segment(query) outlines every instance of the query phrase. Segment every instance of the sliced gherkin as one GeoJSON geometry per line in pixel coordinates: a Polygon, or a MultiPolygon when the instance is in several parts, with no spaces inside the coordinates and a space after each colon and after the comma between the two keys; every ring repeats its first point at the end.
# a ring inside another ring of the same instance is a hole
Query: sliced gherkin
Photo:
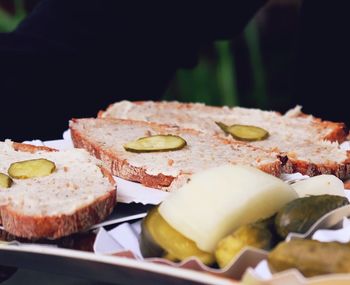
{"type": "Polygon", "coordinates": [[[10,188],[13,182],[13,180],[7,175],[3,173],[0,173],[0,188],[10,188]]]}
{"type": "Polygon", "coordinates": [[[262,128],[256,126],[236,124],[229,126],[221,122],[216,122],[216,123],[225,133],[229,134],[235,139],[243,141],[257,141],[266,139],[269,135],[269,132],[262,128]]]}
{"type": "Polygon", "coordinates": [[[173,135],[152,135],[154,136],[144,137],[140,138],[134,141],[129,142],[123,145],[124,149],[131,152],[135,152],[139,153],[146,152],[151,152],[172,151],[179,150],[186,146],[186,141],[179,136],[173,135]]]}
{"type": "Polygon", "coordinates": [[[49,160],[41,158],[37,159],[35,159],[16,162],[11,164],[8,170],[8,174],[13,178],[18,179],[27,179],[37,177],[41,177],[49,175],[55,171],[56,167],[55,163],[49,160]]]}
{"type": "Polygon", "coordinates": [[[142,222],[142,228],[140,246],[141,251],[144,257],[162,257],[172,261],[181,261],[189,257],[196,257],[202,261],[205,264],[209,265],[214,263],[214,256],[211,254],[200,250],[193,241],[184,236],[166,222],[160,214],[157,208],[153,208],[147,215],[142,222]]]}
{"type": "Polygon", "coordinates": [[[219,126],[221,129],[222,130],[227,134],[230,134],[228,130],[229,126],[221,122],[215,122],[217,126],[219,126]]]}
{"type": "Polygon", "coordinates": [[[268,255],[268,260],[269,266],[274,272],[278,272],[293,268],[298,269],[304,276],[309,277],[326,274],[337,273],[350,273],[350,245],[334,242],[321,242],[314,240],[290,240],[292,241],[279,243],[268,255]]]}

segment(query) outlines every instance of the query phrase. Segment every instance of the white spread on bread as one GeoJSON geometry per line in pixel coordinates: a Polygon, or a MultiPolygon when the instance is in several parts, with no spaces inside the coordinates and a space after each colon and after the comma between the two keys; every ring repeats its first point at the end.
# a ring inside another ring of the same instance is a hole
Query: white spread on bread
{"type": "Polygon", "coordinates": [[[45,158],[52,161],[56,164],[56,170],[51,174],[47,176],[27,179],[12,179],[15,181],[10,188],[0,189],[0,206],[9,205],[17,211],[26,215],[47,216],[59,214],[70,214],[85,205],[89,204],[99,197],[105,195],[107,191],[111,188],[110,183],[102,174],[98,166],[99,162],[85,151],[76,149],[58,152],[37,151],[36,153],[31,153],[14,150],[10,140],[5,142],[0,142],[0,172],[6,173],[11,163],[26,160],[40,158],[45,158]]]}
{"type": "Polygon", "coordinates": [[[268,139],[261,141],[250,142],[250,144],[266,149],[277,149],[283,153],[293,151],[295,158],[304,161],[308,161],[317,164],[323,164],[329,161],[335,163],[343,163],[347,158],[347,153],[341,150],[336,142],[333,144],[328,141],[323,141],[338,128],[341,128],[341,124],[329,122],[324,122],[310,115],[303,114],[301,110],[301,106],[297,106],[282,115],[277,112],[271,111],[264,111],[259,109],[236,107],[224,107],[220,108],[197,103],[163,102],[157,102],[147,101],[134,103],[126,101],[122,101],[109,106],[105,112],[101,112],[101,117],[106,118],[118,118],[140,120],[172,125],[177,125],[183,128],[190,128],[210,134],[225,135],[222,131],[215,123],[216,120],[227,125],[238,124],[253,125],[267,130],[270,135],[268,139]]]}
{"type": "Polygon", "coordinates": [[[216,137],[193,130],[178,129],[178,127],[162,126],[135,121],[92,119],[80,119],[71,123],[71,128],[80,133],[87,140],[102,150],[107,151],[116,155],[120,161],[125,161],[133,167],[145,169],[146,173],[150,175],[156,175],[161,174],[176,177],[182,174],[192,174],[204,169],[228,163],[241,164],[248,164],[257,167],[266,164],[271,164],[278,162],[276,154],[269,152],[240,143],[234,144],[216,137]],[[145,132],[153,135],[160,134],[171,134],[181,136],[187,143],[186,147],[176,151],[149,153],[132,153],[124,150],[123,145],[128,142],[133,141],[144,136],[145,132]],[[172,162],[169,166],[170,159],[172,162]]]}

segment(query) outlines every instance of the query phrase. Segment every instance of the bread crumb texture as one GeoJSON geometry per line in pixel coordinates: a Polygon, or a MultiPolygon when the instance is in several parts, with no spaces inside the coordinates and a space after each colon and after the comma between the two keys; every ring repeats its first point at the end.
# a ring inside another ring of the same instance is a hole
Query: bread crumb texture
{"type": "Polygon", "coordinates": [[[7,174],[8,169],[11,163],[26,160],[41,158],[48,159],[56,164],[56,170],[51,174],[47,176],[27,179],[12,179],[15,181],[10,188],[0,188],[0,207],[8,206],[14,211],[19,214],[27,216],[44,216],[71,215],[79,209],[83,207],[87,206],[100,197],[111,191],[113,187],[106,177],[104,177],[99,166],[99,161],[89,155],[86,151],[75,149],[64,151],[55,152],[39,151],[32,153],[13,150],[11,141],[0,142],[0,172],[7,174]]]}
{"type": "MultiPolygon", "coordinates": [[[[244,144],[240,143],[232,144],[228,140],[203,133],[198,131],[192,130],[181,129],[175,126],[174,127],[138,121],[101,119],[80,119],[70,123],[74,133],[78,133],[96,149],[115,155],[119,161],[125,161],[123,165],[127,164],[139,169],[145,169],[146,173],[154,176],[160,174],[176,177],[182,174],[192,174],[204,169],[229,163],[250,165],[258,168],[264,165],[278,163],[277,154],[244,144]],[[182,150],[152,153],[133,153],[124,150],[123,145],[128,142],[132,141],[144,136],[145,132],[153,135],[158,134],[168,134],[177,135],[186,140],[187,144],[182,150]]],[[[120,175],[123,173],[112,173],[116,175],[120,175]]]]}

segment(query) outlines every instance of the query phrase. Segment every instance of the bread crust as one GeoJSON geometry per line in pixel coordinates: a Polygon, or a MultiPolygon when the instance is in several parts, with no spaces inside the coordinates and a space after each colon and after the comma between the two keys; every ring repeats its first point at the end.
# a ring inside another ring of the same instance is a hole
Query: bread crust
{"type": "MultiPolygon", "coordinates": [[[[67,215],[37,216],[21,213],[11,207],[11,205],[5,205],[0,207],[0,222],[8,233],[20,237],[31,239],[50,238],[55,239],[78,232],[86,230],[93,225],[101,221],[111,214],[116,203],[116,197],[115,182],[111,174],[107,169],[100,167],[101,171],[111,184],[110,190],[104,195],[95,200],[90,204],[78,209],[71,214],[67,215]]],[[[39,151],[58,151],[51,148],[18,143],[13,143],[14,150],[33,153],[39,151]]]]}
{"type": "MultiPolygon", "coordinates": [[[[166,191],[172,190],[171,185],[175,179],[181,176],[189,173],[181,173],[177,176],[164,175],[162,173],[155,175],[148,174],[146,168],[132,166],[126,159],[120,159],[116,153],[103,149],[86,138],[75,128],[71,127],[71,136],[74,146],[80,148],[84,148],[94,156],[102,160],[107,168],[111,170],[112,174],[127,180],[137,182],[149,187],[166,191]]],[[[259,169],[275,176],[280,176],[281,172],[281,164],[276,154],[276,159],[274,162],[265,164],[259,166],[259,169]]],[[[138,123],[155,127],[160,129],[164,126],[169,127],[168,125],[163,125],[142,121],[138,121],[138,123]]],[[[135,124],[135,121],[131,120],[117,120],[127,124],[135,124]]],[[[198,131],[190,129],[180,129],[194,134],[198,134],[198,131]]],[[[217,136],[224,144],[231,144],[232,142],[217,136]]],[[[72,123],[78,122],[78,119],[72,119],[72,123]]],[[[237,146],[242,143],[236,142],[237,146]]]]}
{"type": "Polygon", "coordinates": [[[24,152],[34,153],[38,151],[42,151],[53,152],[59,151],[56,149],[44,146],[36,146],[28,144],[13,142],[13,144],[12,145],[14,150],[24,152]]]}
{"type": "Polygon", "coordinates": [[[17,212],[10,207],[6,206],[0,208],[0,214],[2,218],[2,224],[6,231],[16,236],[27,238],[29,239],[50,238],[56,239],[74,233],[86,230],[93,225],[107,217],[113,210],[115,203],[115,192],[111,191],[91,204],[76,210],[72,215],[40,216],[30,216],[17,212]]]}
{"type": "Polygon", "coordinates": [[[347,178],[350,174],[350,151],[347,151],[347,159],[341,163],[328,163],[316,164],[306,161],[296,159],[288,158],[289,171],[284,171],[287,173],[292,173],[299,172],[304,175],[313,176],[324,174],[331,174],[336,176],[341,179],[347,178]]]}
{"type": "Polygon", "coordinates": [[[350,190],[350,179],[348,179],[348,180],[344,182],[344,188],[348,190],[350,190]]]}
{"type": "Polygon", "coordinates": [[[324,121],[318,118],[314,118],[315,127],[319,129],[331,129],[331,130],[327,135],[322,138],[326,140],[333,142],[337,142],[341,143],[345,141],[347,138],[348,130],[347,126],[343,123],[338,122],[324,121]]]}
{"type": "MultiPolygon", "coordinates": [[[[322,119],[318,118],[312,116],[312,121],[314,125],[314,127],[321,130],[322,129],[331,129],[331,130],[327,135],[322,138],[326,140],[333,142],[337,142],[341,143],[347,140],[347,136],[349,132],[348,128],[345,124],[341,122],[323,121],[322,119]]],[[[299,113],[301,114],[297,116],[299,117],[310,117],[310,115],[304,113],[299,113]]]]}

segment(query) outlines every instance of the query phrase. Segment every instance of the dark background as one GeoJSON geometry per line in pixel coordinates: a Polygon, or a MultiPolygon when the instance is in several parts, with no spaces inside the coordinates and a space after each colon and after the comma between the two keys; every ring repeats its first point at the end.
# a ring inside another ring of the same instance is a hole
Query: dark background
{"type": "MultiPolygon", "coordinates": [[[[113,102],[124,99],[135,100],[158,99],[204,102],[208,104],[253,107],[283,112],[299,103],[305,112],[328,120],[350,122],[348,111],[348,86],[349,46],[347,38],[350,26],[345,7],[346,1],[300,0],[255,0],[250,3],[266,3],[258,13],[240,13],[244,2],[219,2],[214,5],[179,5],[130,4],[120,5],[115,1],[73,1],[61,0],[51,7],[54,16],[25,23],[18,28],[17,37],[10,34],[0,34],[0,89],[2,101],[0,139],[11,138],[18,141],[28,139],[57,139],[68,126],[68,120],[73,117],[90,117],[113,102]],[[28,32],[34,29],[40,33],[34,37],[28,32]]],[[[0,0],[0,32],[12,32],[40,0],[0,0]]]]}

